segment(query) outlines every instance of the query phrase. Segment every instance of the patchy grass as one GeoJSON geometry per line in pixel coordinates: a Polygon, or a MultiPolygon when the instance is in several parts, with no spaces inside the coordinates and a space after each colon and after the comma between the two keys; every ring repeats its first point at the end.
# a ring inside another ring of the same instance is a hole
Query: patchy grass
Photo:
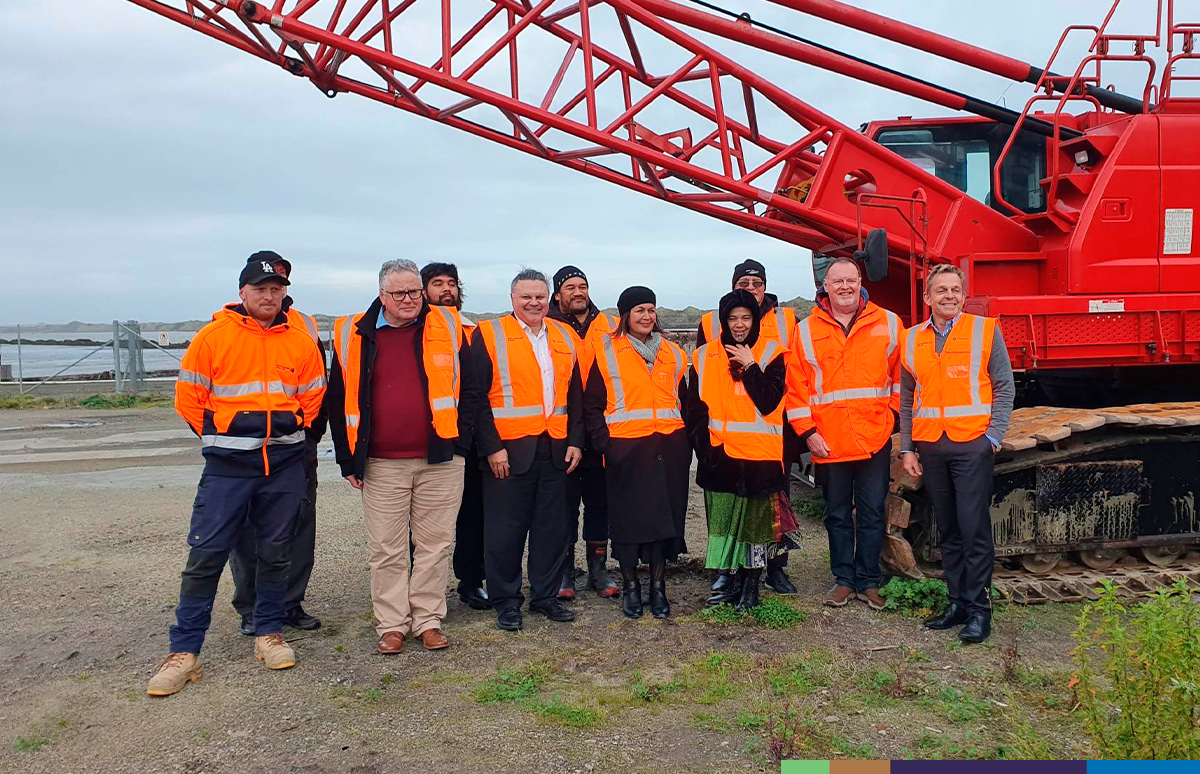
{"type": "Polygon", "coordinates": [[[541,719],[545,721],[574,728],[592,728],[600,725],[604,718],[604,714],[598,709],[568,702],[556,696],[544,702],[533,702],[528,706],[541,719]]]}
{"type": "Polygon", "coordinates": [[[106,394],[98,394],[80,398],[68,396],[38,396],[27,394],[0,397],[0,409],[12,410],[77,408],[98,409],[117,409],[146,408],[171,404],[172,399],[166,395],[106,394]]]}
{"type": "Polygon", "coordinates": [[[760,625],[773,629],[784,629],[793,628],[802,623],[807,617],[805,613],[777,597],[766,597],[756,606],[749,611],[749,615],[755,619],[760,625]]]}
{"type": "Polygon", "coordinates": [[[729,604],[723,604],[712,607],[704,608],[694,615],[681,617],[680,621],[697,621],[705,624],[717,626],[725,626],[745,624],[750,620],[750,616],[745,612],[729,604]]]}
{"type": "Polygon", "coordinates": [[[51,743],[50,739],[43,737],[18,737],[14,743],[14,749],[18,751],[31,752],[38,752],[45,746],[51,743]]]}
{"type": "Polygon", "coordinates": [[[546,661],[532,661],[523,666],[513,669],[504,668],[498,669],[493,677],[489,678],[475,688],[474,695],[476,702],[482,704],[491,704],[517,702],[529,699],[536,695],[553,671],[552,667],[546,661]]]}
{"type": "Polygon", "coordinates": [[[646,682],[640,669],[635,671],[631,676],[630,693],[633,699],[639,702],[650,703],[657,703],[666,701],[671,697],[676,695],[686,688],[683,678],[675,678],[669,681],[661,682],[646,682]]]}
{"type": "Polygon", "coordinates": [[[812,649],[801,654],[785,656],[764,668],[762,678],[772,694],[777,697],[794,696],[803,696],[820,687],[827,687],[832,683],[833,664],[831,654],[821,649],[812,649]]]}
{"type": "Polygon", "coordinates": [[[701,712],[693,712],[689,718],[689,725],[699,730],[710,731],[725,734],[732,733],[735,727],[733,722],[726,718],[718,716],[709,712],[701,712]]]}
{"type": "Polygon", "coordinates": [[[806,491],[801,495],[793,498],[791,502],[794,513],[798,517],[814,521],[823,522],[826,514],[825,504],[821,492],[817,491],[806,491]]]}

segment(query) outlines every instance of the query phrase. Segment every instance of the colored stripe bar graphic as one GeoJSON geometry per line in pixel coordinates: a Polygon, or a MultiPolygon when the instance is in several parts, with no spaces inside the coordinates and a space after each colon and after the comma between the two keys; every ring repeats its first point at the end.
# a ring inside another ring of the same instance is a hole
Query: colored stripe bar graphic
{"type": "Polygon", "coordinates": [[[1193,774],[1198,770],[1196,761],[982,761],[976,760],[910,761],[870,761],[837,760],[833,761],[782,761],[780,774],[1142,774],[1193,774]]]}

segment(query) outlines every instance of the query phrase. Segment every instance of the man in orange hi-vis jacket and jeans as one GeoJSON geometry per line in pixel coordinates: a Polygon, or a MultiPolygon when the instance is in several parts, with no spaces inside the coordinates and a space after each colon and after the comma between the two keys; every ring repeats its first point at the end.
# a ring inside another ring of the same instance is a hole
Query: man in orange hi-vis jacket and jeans
{"type": "Polygon", "coordinates": [[[891,439],[899,406],[899,339],[902,328],[898,316],[870,302],[861,285],[860,267],[851,259],[839,259],[829,266],[812,313],[796,326],[788,375],[786,418],[810,451],[824,495],[831,568],[836,583],[822,599],[826,606],[842,607],[856,596],[875,610],[884,609],[885,603],[878,590],[881,581],[880,556],[886,529],[884,507],[889,479],[891,439]]]}
{"type": "Polygon", "coordinates": [[[323,361],[308,332],[290,325],[282,306],[288,282],[267,260],[246,264],[239,278],[241,304],[226,305],[194,338],[185,353],[176,387],[176,410],[200,438],[205,464],[194,504],[188,539],[190,549],[183,573],[175,625],[171,627],[169,655],[157,666],[146,691],[151,696],[172,695],[202,675],[198,655],[208,628],[219,579],[247,515],[256,535],[255,656],[273,670],[294,666],[296,654],[283,640],[289,545],[307,485],[304,469],[305,432],[319,412],[326,389],[323,361]]]}

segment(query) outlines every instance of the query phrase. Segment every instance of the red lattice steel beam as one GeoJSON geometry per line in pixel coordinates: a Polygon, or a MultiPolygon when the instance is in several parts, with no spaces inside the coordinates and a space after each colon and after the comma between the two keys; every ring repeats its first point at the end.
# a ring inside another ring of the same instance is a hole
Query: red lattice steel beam
{"type": "MultiPolygon", "coordinates": [[[[709,34],[771,50],[779,41],[734,34],[727,21],[665,0],[359,0],[305,0],[267,4],[245,0],[177,0],[173,5],[153,0],[130,1],[310,80],[324,92],[357,94],[739,226],[814,249],[847,243],[860,231],[856,206],[843,181],[870,192],[924,197],[929,215],[929,258],[939,261],[973,251],[1029,250],[1035,245],[1031,232],[916,167],[679,28],[667,16],[709,34]],[[423,11],[436,18],[436,61],[431,66],[417,62],[429,39],[427,18],[413,15],[423,11]],[[534,68],[532,50],[543,52],[555,49],[550,67],[534,68]],[[605,91],[612,75],[619,75],[619,99],[605,91]],[[282,40],[278,48],[266,41],[272,34],[282,40]],[[661,72],[651,62],[670,62],[661,72]],[[353,63],[361,74],[346,73],[353,63]]],[[[869,210],[860,228],[888,227],[893,254],[907,257],[910,227],[888,210],[869,210]]]]}

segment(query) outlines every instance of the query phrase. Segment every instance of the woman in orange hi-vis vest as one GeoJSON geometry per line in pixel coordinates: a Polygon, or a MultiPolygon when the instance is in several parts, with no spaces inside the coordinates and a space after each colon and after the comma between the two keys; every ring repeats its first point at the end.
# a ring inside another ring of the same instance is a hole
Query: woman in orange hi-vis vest
{"type": "Polygon", "coordinates": [[[684,534],[691,450],[682,418],[682,401],[686,393],[687,356],[680,347],[665,339],[656,318],[656,296],[649,288],[637,286],[624,290],[617,302],[620,319],[614,331],[597,336],[593,363],[584,392],[584,417],[593,447],[604,456],[612,551],[622,568],[622,610],[628,618],[642,617],[643,607],[638,571],[639,561],[650,565],[650,611],[658,619],[671,613],[665,587],[665,563],[685,551],[684,534]]]}
{"type": "Polygon", "coordinates": [[[704,491],[709,536],[706,560],[707,568],[733,572],[730,583],[708,598],[708,604],[735,603],[744,610],[758,605],[760,576],[770,560],[799,545],[797,526],[788,498],[783,443],[783,421],[786,368],[783,349],[777,340],[760,337],[760,309],[750,292],[738,289],[722,297],[719,306],[721,336],[693,352],[684,419],[698,459],[697,483],[704,491]]]}

